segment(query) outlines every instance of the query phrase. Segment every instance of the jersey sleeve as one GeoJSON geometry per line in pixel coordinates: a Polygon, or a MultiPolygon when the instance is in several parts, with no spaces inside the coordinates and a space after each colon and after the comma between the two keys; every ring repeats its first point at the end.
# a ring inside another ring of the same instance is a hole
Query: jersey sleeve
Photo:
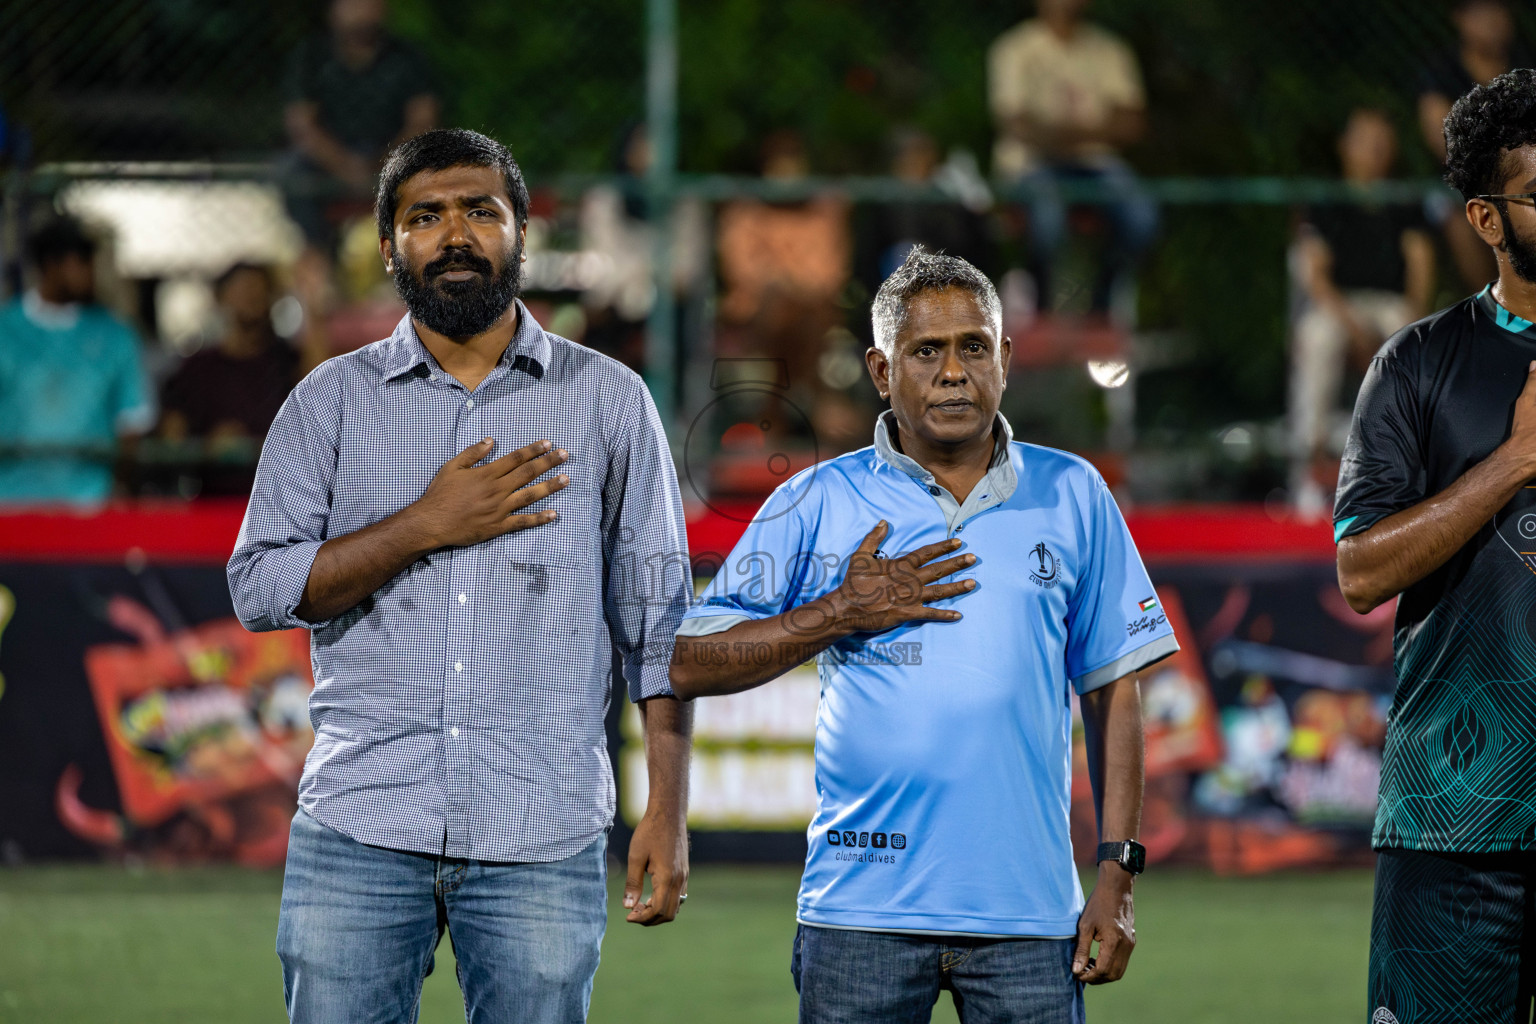
{"type": "Polygon", "coordinates": [[[810,481],[796,478],[786,482],[772,493],[749,525],[697,602],[686,612],[678,635],[698,636],[721,632],[744,621],[764,619],[779,615],[802,603],[799,597],[808,578],[807,569],[815,559],[808,551],[814,535],[806,529],[799,507],[810,481]]]}
{"type": "Polygon", "coordinates": [[[1364,531],[1379,521],[1420,502],[1425,497],[1422,435],[1415,390],[1406,367],[1390,350],[1373,358],[1358,396],[1348,439],[1342,456],[1334,512],[1335,542],[1364,531]]]}
{"type": "Polygon", "coordinates": [[[1077,694],[1087,693],[1176,652],[1180,648],[1118,507],[1101,478],[1095,474],[1086,512],[1085,565],[1068,604],[1067,673],[1077,694]]]}

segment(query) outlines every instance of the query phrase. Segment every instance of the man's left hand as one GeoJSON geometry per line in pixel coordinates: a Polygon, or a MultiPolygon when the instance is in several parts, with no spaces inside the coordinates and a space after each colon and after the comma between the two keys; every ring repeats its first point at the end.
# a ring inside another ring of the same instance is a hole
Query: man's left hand
{"type": "Polygon", "coordinates": [[[1098,880],[1079,920],[1072,970],[1075,977],[1086,984],[1101,984],[1119,980],[1124,974],[1135,943],[1132,876],[1117,864],[1108,861],[1100,863],[1098,880]],[[1099,942],[1097,958],[1090,958],[1090,948],[1093,941],[1099,942]]]}
{"type": "Polygon", "coordinates": [[[688,858],[686,824],[680,813],[648,807],[631,837],[623,905],[630,911],[625,920],[648,926],[671,922],[676,916],[688,881],[688,858]],[[642,901],[644,878],[647,874],[652,878],[652,894],[642,901]]]}

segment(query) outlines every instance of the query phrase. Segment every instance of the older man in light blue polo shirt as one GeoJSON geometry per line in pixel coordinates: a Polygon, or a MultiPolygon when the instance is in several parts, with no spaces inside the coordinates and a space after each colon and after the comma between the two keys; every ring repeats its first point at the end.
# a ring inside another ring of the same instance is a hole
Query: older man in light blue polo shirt
{"type": "Polygon", "coordinates": [[[1009,355],[996,291],[964,260],[917,251],[881,287],[874,308],[876,346],[867,353],[871,376],[892,407],[877,420],[874,446],[820,464],[789,480],[770,497],[681,629],[672,667],[673,690],[683,698],[734,692],[764,683],[813,655],[823,683],[816,730],[817,813],[811,824],[793,962],[803,1022],[926,1021],[941,989],[950,989],[965,1021],[1081,1021],[1081,985],[1120,978],[1134,942],[1131,888],[1145,857],[1136,839],[1141,807],[1142,745],[1137,671],[1178,649],[1117,506],[1090,464],[1064,452],[1016,442],[998,410],[1009,355]],[[1073,865],[1069,829],[1072,694],[1081,696],[1102,839],[1098,883],[1086,907],[1073,865]]]}

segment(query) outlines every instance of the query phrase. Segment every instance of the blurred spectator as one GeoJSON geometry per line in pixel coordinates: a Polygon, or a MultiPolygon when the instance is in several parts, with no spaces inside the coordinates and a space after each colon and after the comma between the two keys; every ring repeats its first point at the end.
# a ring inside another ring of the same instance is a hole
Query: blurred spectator
{"type": "MultiPolygon", "coordinates": [[[[1434,286],[1434,251],[1419,204],[1378,204],[1365,193],[1360,201],[1319,206],[1308,212],[1296,245],[1297,272],[1307,305],[1297,322],[1293,339],[1289,413],[1293,455],[1291,487],[1297,507],[1308,513],[1321,512],[1328,501],[1320,475],[1330,477],[1337,464],[1333,458],[1348,424],[1350,402],[1341,402],[1341,386],[1348,366],[1362,372],[1384,340],[1398,329],[1427,312],[1434,286]]],[[[1344,180],[1365,189],[1387,179],[1397,155],[1397,130],[1381,110],[1362,108],[1353,111],[1337,144],[1344,180]]]]}
{"type": "MultiPolygon", "coordinates": [[[[848,204],[839,196],[818,196],[811,199],[769,203],[754,199],[732,201],[723,206],[718,216],[718,257],[723,292],[720,304],[724,347],[740,349],[735,354],[769,356],[786,360],[791,390],[815,386],[815,369],[827,332],[842,325],[843,315],[838,303],[851,271],[851,244],[848,204]]],[[[778,131],[765,138],[762,150],[762,175],[767,181],[794,182],[808,177],[809,163],[802,139],[792,131],[778,131]]]]}
{"type": "MultiPolygon", "coordinates": [[[[582,196],[579,217],[582,250],[601,255],[601,271],[584,294],[585,332],[580,341],[639,370],[643,370],[646,322],[657,297],[654,276],[656,234],[649,221],[645,181],[651,165],[651,149],[643,122],[629,125],[621,136],[614,163],[621,185],[596,185],[582,196]]],[[[708,244],[705,208],[696,198],[681,198],[673,203],[670,244],[671,281],[674,294],[683,302],[702,282],[708,244]]]]}
{"type": "MultiPolygon", "coordinates": [[[[273,332],[270,315],[275,296],[273,276],[268,268],[238,262],[215,281],[215,296],[224,321],[222,334],[217,345],[194,352],[164,384],[161,398],[162,414],[159,433],[170,441],[202,440],[209,458],[215,462],[223,455],[252,457],[296,380],[300,367],[299,355],[273,332]]],[[[201,492],[205,494],[247,494],[254,475],[254,464],[204,471],[201,492]]]]}
{"type": "Polygon", "coordinates": [[[294,149],[284,171],[284,189],[289,212],[302,230],[307,245],[295,271],[296,290],[305,307],[307,330],[318,328],[331,307],[332,265],[343,220],[371,214],[373,179],[390,147],[436,126],[441,108],[433,71],[425,56],[385,31],[386,0],[332,0],[329,9],[329,32],[306,39],[292,57],[284,119],[294,149]]]}
{"type": "MultiPolygon", "coordinates": [[[[1418,82],[1418,120],[1424,143],[1443,165],[1446,156],[1444,120],[1455,100],[1477,85],[1486,83],[1514,67],[1530,66],[1530,54],[1516,46],[1514,17],[1506,0],[1458,0],[1451,15],[1459,39],[1455,48],[1432,57],[1423,69],[1418,82]]],[[[1476,236],[1463,213],[1464,202],[1448,195],[1446,201],[1435,206],[1431,214],[1443,233],[1463,283],[1468,291],[1476,291],[1497,274],[1491,249],[1476,236]]]]}
{"type": "Polygon", "coordinates": [[[74,218],[58,217],[41,225],[28,239],[29,286],[20,298],[0,308],[0,450],[0,479],[0,502],[93,504],[104,501],[112,491],[113,463],[120,442],[134,438],[153,425],[155,411],[134,331],[95,301],[95,242],[74,218]]]}
{"type": "MultiPolygon", "coordinates": [[[[919,244],[930,250],[958,257],[984,269],[990,267],[991,245],[982,211],[990,197],[984,193],[980,209],[962,203],[958,195],[955,202],[903,200],[871,206],[860,234],[860,278],[872,293],[903,262],[913,247],[919,244]]],[[[908,128],[893,133],[891,176],[909,185],[934,187],[954,194],[942,172],[939,146],[929,134],[920,130],[908,128]]]]}
{"type": "Polygon", "coordinates": [[[1129,47],[1114,35],[1082,20],[1089,0],[1037,0],[1037,17],[1008,30],[993,43],[988,55],[989,99],[998,134],[994,152],[994,175],[1004,183],[1025,185],[1033,191],[1029,206],[1032,265],[1039,309],[1050,310],[1053,298],[1052,266],[1067,230],[1066,206],[1058,188],[1064,181],[1091,180],[1112,192],[1113,200],[1100,207],[1108,222],[1109,235],[1091,297],[1091,310],[1108,313],[1116,283],[1149,246],[1157,226],[1157,211],[1118,152],[1141,139],[1146,129],[1144,89],[1137,60],[1129,47]]]}

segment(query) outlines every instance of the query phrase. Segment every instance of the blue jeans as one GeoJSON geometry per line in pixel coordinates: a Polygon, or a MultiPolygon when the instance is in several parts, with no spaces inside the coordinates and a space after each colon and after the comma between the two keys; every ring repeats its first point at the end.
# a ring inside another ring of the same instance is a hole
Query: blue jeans
{"type": "Polygon", "coordinates": [[[1116,281],[1136,264],[1155,238],[1159,220],[1158,209],[1128,166],[1116,159],[1096,165],[1068,164],[1042,166],[1019,179],[1035,191],[1029,207],[1032,272],[1036,278],[1039,309],[1051,309],[1054,262],[1067,233],[1067,205],[1060,192],[1059,183],[1077,180],[1096,180],[1109,189],[1114,198],[1099,207],[1108,223],[1110,237],[1102,255],[1100,270],[1091,294],[1091,307],[1097,311],[1108,310],[1116,281]]]}
{"type": "Polygon", "coordinates": [[[417,1019],[422,982],[433,966],[435,949],[445,928],[451,937],[469,1024],[578,1024],[585,1020],[606,922],[606,836],[572,857],[552,863],[491,863],[401,852],[364,845],[323,825],[300,809],[291,827],[277,939],[289,1017],[296,1024],[411,1024],[417,1019]]]}
{"type": "Polygon", "coordinates": [[[841,930],[801,925],[797,931],[791,968],[800,997],[799,1024],[927,1024],[941,989],[950,989],[961,1024],[1084,1024],[1083,987],[1071,973],[1073,939],[988,939],[841,930]]]}

